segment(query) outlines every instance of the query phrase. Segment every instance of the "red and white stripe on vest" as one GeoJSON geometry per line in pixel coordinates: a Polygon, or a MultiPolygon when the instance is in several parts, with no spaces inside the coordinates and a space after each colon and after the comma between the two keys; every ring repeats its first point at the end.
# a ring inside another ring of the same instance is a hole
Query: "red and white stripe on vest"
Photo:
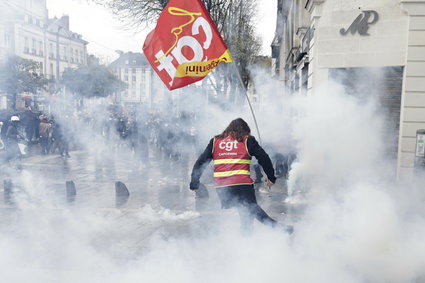
{"type": "Polygon", "coordinates": [[[247,148],[247,135],[242,142],[237,141],[230,135],[222,139],[220,138],[214,138],[213,156],[214,164],[214,183],[216,187],[222,187],[236,185],[253,184],[253,181],[250,176],[250,166],[252,157],[249,154],[247,148]]]}

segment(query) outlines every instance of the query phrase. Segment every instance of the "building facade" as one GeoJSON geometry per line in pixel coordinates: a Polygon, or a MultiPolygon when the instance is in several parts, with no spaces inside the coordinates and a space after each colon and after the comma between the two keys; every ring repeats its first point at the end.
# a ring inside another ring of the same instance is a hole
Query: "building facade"
{"type": "Polygon", "coordinates": [[[362,0],[351,1],[345,0],[278,0],[278,14],[275,37],[272,43],[273,72],[291,92],[313,94],[322,83],[334,79],[343,84],[347,93],[355,95],[375,94],[386,117],[389,142],[388,154],[396,160],[398,177],[408,175],[414,171],[417,152],[417,132],[421,129],[425,129],[425,0],[378,0],[374,1],[362,0]]]}
{"type": "Polygon", "coordinates": [[[44,75],[46,78],[54,80],[60,76],[66,68],[77,68],[78,66],[87,64],[87,41],[83,40],[81,35],[80,35],[69,30],[69,16],[64,16],[61,18],[49,18],[46,4],[46,0],[6,0],[2,2],[2,8],[0,12],[0,60],[7,58],[9,56],[17,56],[37,62],[39,66],[39,73],[44,75]]]}
{"type": "Polygon", "coordinates": [[[143,105],[150,109],[154,108],[155,105],[161,104],[164,97],[165,88],[162,83],[154,73],[145,56],[141,53],[126,52],[128,53],[119,52],[120,54],[119,58],[112,62],[109,66],[113,74],[115,74],[119,79],[127,84],[127,88],[119,92],[114,95],[114,102],[128,106],[132,105],[136,106],[143,105]]]}

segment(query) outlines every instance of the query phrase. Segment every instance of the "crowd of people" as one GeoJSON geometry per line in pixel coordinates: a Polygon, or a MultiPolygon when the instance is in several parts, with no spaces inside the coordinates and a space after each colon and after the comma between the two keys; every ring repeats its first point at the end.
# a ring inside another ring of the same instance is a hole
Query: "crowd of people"
{"type": "MultiPolygon", "coordinates": [[[[158,113],[144,113],[128,112],[120,108],[111,108],[105,112],[79,113],[69,115],[63,114],[57,117],[42,113],[37,116],[27,112],[13,114],[1,121],[0,149],[3,153],[0,157],[0,163],[16,164],[16,169],[21,170],[20,160],[27,155],[50,155],[57,154],[64,158],[70,158],[69,149],[89,149],[89,142],[95,146],[106,145],[105,159],[115,152],[130,154],[146,166],[150,166],[150,155],[160,162],[161,170],[172,169],[168,171],[178,175],[188,174],[178,168],[186,167],[186,171],[190,170],[189,159],[197,156],[202,150],[199,146],[199,137],[196,126],[196,115],[191,113],[181,113],[163,116],[158,113]],[[150,154],[152,148],[154,153],[150,154]]],[[[287,179],[291,164],[295,158],[294,154],[281,154],[272,145],[264,146],[270,156],[266,152],[251,135],[250,129],[246,122],[239,118],[231,122],[223,133],[213,138],[195,163],[191,178],[190,189],[196,191],[201,187],[200,178],[204,168],[212,159],[214,163],[214,180],[223,208],[238,207],[243,229],[247,231],[252,230],[253,219],[257,219],[267,225],[274,227],[277,222],[266,214],[256,201],[254,184],[265,182],[269,186],[273,185],[277,178],[287,179]],[[258,161],[252,164],[255,172],[251,177],[250,166],[253,155],[258,161]]]]}
{"type": "MultiPolygon", "coordinates": [[[[131,153],[145,165],[149,167],[149,156],[151,150],[155,150],[156,157],[164,165],[169,165],[195,156],[201,152],[203,144],[199,142],[199,136],[196,122],[197,118],[195,113],[183,112],[172,115],[162,115],[158,113],[137,113],[114,107],[100,112],[65,114],[56,116],[43,114],[30,115],[29,110],[23,113],[12,114],[0,121],[0,163],[16,160],[29,155],[59,155],[64,158],[70,158],[70,149],[84,148],[91,142],[100,138],[108,148],[117,151],[131,153]]],[[[276,151],[271,147],[267,147],[276,172],[276,177],[288,178],[288,174],[295,155],[284,155],[276,151]]],[[[254,162],[255,178],[255,183],[261,183],[264,178],[260,166],[254,162]]]]}
{"type": "Polygon", "coordinates": [[[191,114],[181,113],[176,116],[165,118],[158,114],[146,114],[142,116],[138,113],[125,111],[121,108],[107,109],[106,115],[97,115],[100,113],[79,113],[61,116],[56,119],[54,115],[41,114],[37,115],[30,115],[28,110],[24,112],[9,115],[0,121],[0,162],[8,161],[21,158],[30,155],[47,155],[58,154],[66,159],[70,157],[69,148],[84,148],[90,138],[101,137],[108,146],[116,150],[125,150],[137,155],[142,161],[149,162],[149,147],[153,146],[159,150],[162,160],[178,160],[190,150],[196,150],[197,139],[195,127],[190,122],[193,118],[191,114]]]}
{"type": "Polygon", "coordinates": [[[20,159],[24,156],[31,154],[37,154],[37,148],[39,148],[39,153],[44,155],[57,153],[64,157],[70,157],[68,147],[69,149],[70,136],[63,130],[63,126],[51,116],[50,118],[46,115],[42,114],[38,117],[30,119],[23,119],[21,114],[14,114],[0,122],[0,131],[1,148],[3,151],[2,160],[7,162],[16,159],[20,159]]]}

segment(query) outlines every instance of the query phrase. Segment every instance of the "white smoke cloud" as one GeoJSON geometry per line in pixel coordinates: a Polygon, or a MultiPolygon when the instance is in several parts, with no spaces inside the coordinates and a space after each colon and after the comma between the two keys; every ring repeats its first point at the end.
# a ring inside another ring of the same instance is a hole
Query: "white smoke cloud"
{"type": "MultiPolygon", "coordinates": [[[[161,159],[152,153],[148,163],[126,147],[116,148],[117,137],[107,141],[102,134],[100,122],[110,119],[104,108],[87,102],[84,111],[71,120],[74,113],[65,114],[60,106],[52,111],[60,123],[76,122],[71,133],[77,141],[76,151],[71,152],[71,158],[80,158],[77,152],[85,152],[85,163],[80,166],[91,185],[98,184],[93,190],[96,200],[77,185],[77,200],[75,204],[65,204],[64,188],[56,192],[56,185],[76,176],[69,167],[61,176],[38,175],[24,166],[24,172],[11,176],[17,186],[13,204],[1,209],[0,236],[0,270],[3,282],[200,282],[404,282],[421,282],[425,275],[425,245],[423,241],[425,226],[424,194],[419,180],[396,181],[385,152],[385,118],[374,100],[362,101],[346,94],[341,86],[333,82],[309,96],[281,94],[274,82],[267,81],[265,76],[257,73],[257,78],[265,84],[260,86],[261,108],[255,108],[263,143],[268,152],[297,152],[297,162],[293,164],[288,183],[290,195],[286,203],[290,209],[288,219],[294,222],[295,232],[291,235],[256,224],[254,234],[246,238],[240,234],[238,214],[234,211],[220,211],[217,205],[207,211],[196,211],[196,200],[190,201],[188,186],[190,170],[197,155],[214,135],[220,133],[234,118],[243,117],[256,135],[255,127],[248,105],[234,105],[226,111],[211,102],[207,104],[203,93],[191,92],[187,101],[203,108],[190,108],[196,114],[191,122],[195,125],[199,144],[197,148],[188,147],[189,156],[184,162],[158,165],[161,159]],[[108,184],[117,179],[131,185],[131,194],[140,198],[130,199],[131,206],[120,209],[113,207],[113,190],[103,197],[108,184]],[[166,198],[176,198],[184,202],[184,211],[165,207],[166,198]],[[169,188],[165,194],[161,186],[169,188]]],[[[169,113],[159,113],[162,126],[166,123],[175,130],[180,121],[169,113]]],[[[63,165],[67,162],[53,156],[63,165]]],[[[217,201],[212,194],[210,202],[217,201]]]]}

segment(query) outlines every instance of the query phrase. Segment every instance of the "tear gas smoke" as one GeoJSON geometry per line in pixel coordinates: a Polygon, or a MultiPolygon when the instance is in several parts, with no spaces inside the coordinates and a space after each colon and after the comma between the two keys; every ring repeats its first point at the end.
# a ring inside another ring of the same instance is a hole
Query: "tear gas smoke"
{"type": "MultiPolygon", "coordinates": [[[[82,112],[66,112],[75,101],[70,99],[51,106],[54,119],[66,130],[72,150],[70,160],[47,156],[41,167],[63,166],[60,176],[24,167],[23,173],[8,173],[15,186],[12,205],[8,204],[1,209],[2,219],[0,227],[0,270],[3,282],[131,282],[138,281],[161,282],[261,282],[421,282],[425,275],[425,245],[422,240],[425,228],[424,194],[419,180],[396,182],[385,152],[385,117],[374,100],[362,101],[345,93],[343,87],[333,82],[311,96],[279,95],[274,83],[255,73],[265,85],[259,85],[261,106],[256,108],[263,144],[269,152],[296,153],[297,158],[290,172],[288,187],[290,195],[285,203],[292,209],[288,216],[295,224],[295,233],[290,236],[257,224],[251,237],[241,237],[236,211],[220,211],[216,203],[208,212],[198,211],[188,189],[190,170],[196,157],[212,136],[221,132],[233,118],[240,117],[249,122],[253,135],[257,135],[248,105],[233,105],[226,110],[207,100],[204,92],[192,90],[182,95],[178,106],[171,100],[161,107],[169,110],[155,113],[145,111],[122,114],[119,110],[105,108],[105,101],[86,100],[82,112]],[[138,122],[137,142],[145,141],[149,148],[141,149],[122,137],[117,130],[121,118],[138,122]],[[124,181],[132,191],[129,201],[123,209],[113,208],[113,185],[116,180],[124,181]],[[64,183],[73,179],[77,185],[76,202],[71,204],[64,202],[64,183]],[[171,149],[159,144],[166,141],[174,141],[171,149]],[[170,207],[176,200],[181,200],[181,205],[170,207]],[[189,133],[184,141],[175,139],[189,133]]],[[[204,183],[209,184],[208,172],[203,172],[204,183]]]]}

